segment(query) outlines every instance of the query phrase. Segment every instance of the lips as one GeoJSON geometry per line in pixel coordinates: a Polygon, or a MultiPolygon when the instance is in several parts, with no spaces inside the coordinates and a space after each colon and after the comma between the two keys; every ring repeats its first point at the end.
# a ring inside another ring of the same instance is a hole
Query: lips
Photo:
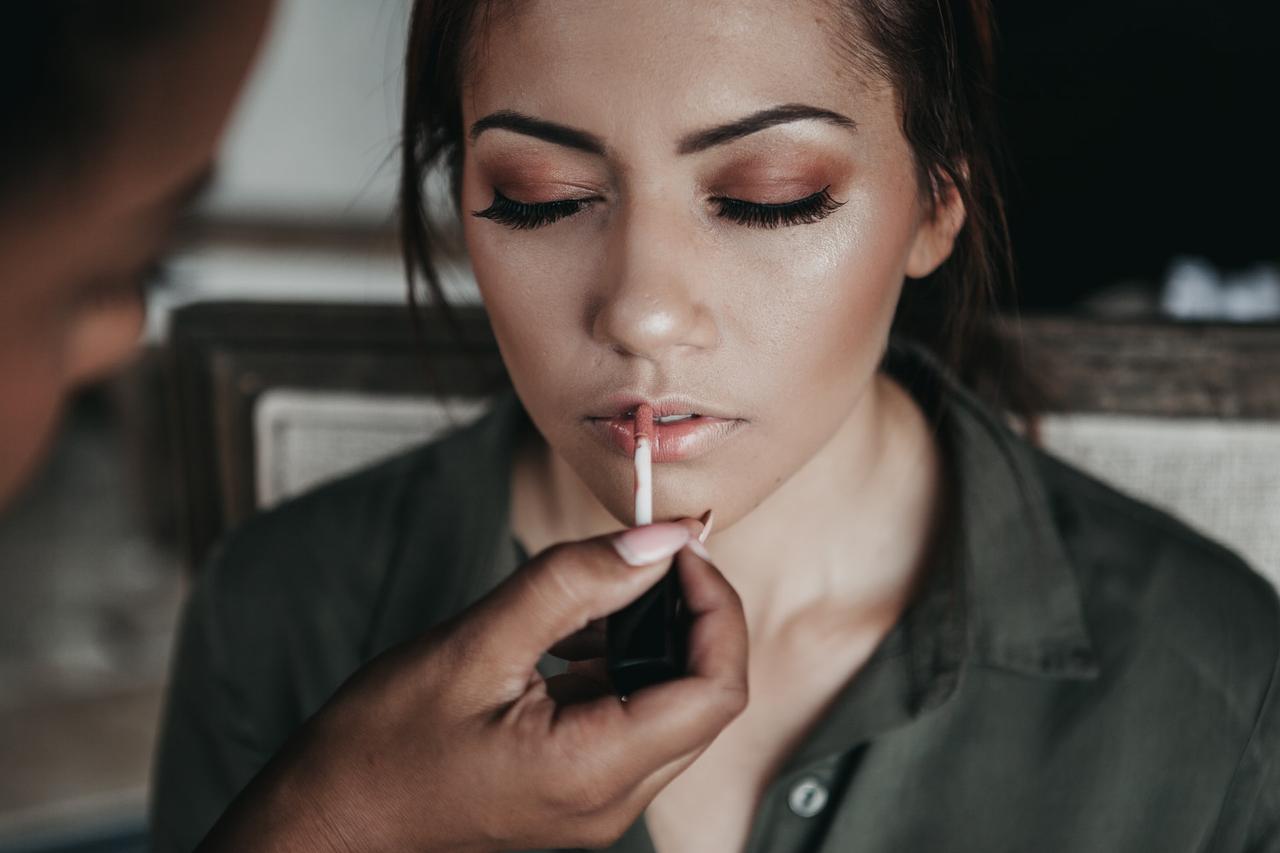
{"type": "MultiPolygon", "coordinates": [[[[677,399],[650,401],[654,412],[653,463],[665,463],[689,460],[710,452],[721,445],[745,426],[745,420],[714,412],[694,401],[677,399]]],[[[609,448],[629,458],[635,453],[634,410],[643,400],[636,398],[616,401],[610,407],[616,414],[587,417],[586,423],[593,434],[609,448]]]]}

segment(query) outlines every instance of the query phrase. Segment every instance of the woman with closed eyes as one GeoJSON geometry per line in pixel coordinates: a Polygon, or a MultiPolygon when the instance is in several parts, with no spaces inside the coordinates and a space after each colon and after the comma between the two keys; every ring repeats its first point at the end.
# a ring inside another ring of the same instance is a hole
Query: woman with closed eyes
{"type": "MultiPolygon", "coordinates": [[[[966,385],[989,386],[1012,365],[989,361],[984,312],[1007,267],[989,91],[992,21],[980,0],[806,0],[794,3],[595,0],[419,0],[410,30],[403,149],[402,215],[405,257],[432,297],[440,298],[422,186],[430,168],[446,171],[472,268],[512,385],[475,426],[273,510],[232,536],[205,571],[188,611],[160,759],[157,819],[180,850],[363,660],[453,617],[531,557],[632,523],[632,418],[643,403],[654,410],[654,511],[660,522],[699,520],[712,561],[740,597],[747,625],[749,699],[711,744],[645,797],[637,817],[591,841],[628,853],[846,850],[1280,850],[1280,701],[1273,686],[1280,649],[1276,595],[1231,553],[1032,447],[966,385]]],[[[555,647],[532,681],[566,703],[608,700],[598,622],[555,647]]],[[[494,794],[485,775],[423,758],[422,774],[447,773],[448,802],[482,813],[494,794]]],[[[497,813],[479,849],[536,849],[554,833],[507,833],[497,813]]],[[[576,754],[545,772],[573,775],[594,759],[576,754]]],[[[398,812],[369,803],[364,824],[395,822],[398,812]]],[[[459,666],[485,667],[459,646],[459,666]]],[[[600,807],[587,790],[581,812],[600,807]]]]}

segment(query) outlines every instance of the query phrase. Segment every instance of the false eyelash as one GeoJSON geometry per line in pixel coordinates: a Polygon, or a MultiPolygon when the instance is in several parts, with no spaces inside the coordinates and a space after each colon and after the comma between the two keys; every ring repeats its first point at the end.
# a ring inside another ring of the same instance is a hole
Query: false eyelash
{"type": "Polygon", "coordinates": [[[575,214],[586,204],[587,200],[572,199],[538,203],[524,203],[507,198],[495,189],[493,202],[485,210],[473,212],[473,216],[489,219],[517,230],[525,230],[540,227],[575,214]]]}
{"type": "Polygon", "coordinates": [[[774,204],[748,202],[726,197],[716,197],[711,200],[719,205],[719,215],[745,226],[768,228],[813,223],[823,219],[845,203],[834,200],[830,194],[830,185],[811,195],[794,201],[774,204]]]}
{"type": "MultiPolygon", "coordinates": [[[[828,186],[813,194],[794,201],[772,204],[750,202],[726,197],[715,197],[711,200],[719,206],[719,216],[749,227],[773,228],[818,222],[845,203],[833,200],[828,186]]],[[[495,189],[493,203],[482,211],[473,211],[472,216],[489,219],[517,230],[526,230],[541,227],[578,213],[590,200],[585,198],[536,203],[525,203],[510,199],[495,189]]]]}

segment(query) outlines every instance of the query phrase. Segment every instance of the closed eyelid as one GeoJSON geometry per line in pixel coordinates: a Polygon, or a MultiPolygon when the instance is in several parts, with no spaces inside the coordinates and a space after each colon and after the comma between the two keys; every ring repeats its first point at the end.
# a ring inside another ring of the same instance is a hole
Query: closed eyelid
{"type": "Polygon", "coordinates": [[[559,183],[549,184],[540,182],[526,184],[518,182],[494,183],[494,189],[510,199],[532,204],[547,202],[596,200],[605,196],[598,188],[582,184],[559,183]]]}
{"type": "Polygon", "coordinates": [[[709,194],[712,198],[727,197],[762,204],[774,204],[791,202],[811,195],[830,183],[824,181],[791,180],[768,183],[750,182],[718,184],[709,194]]]}
{"type": "Polygon", "coordinates": [[[526,196],[561,196],[569,194],[605,194],[609,184],[609,175],[600,175],[598,169],[586,168],[570,160],[548,157],[545,152],[535,156],[528,156],[525,152],[508,150],[504,147],[499,155],[488,154],[477,161],[477,173],[482,184],[503,190],[509,195],[516,193],[526,196]]]}

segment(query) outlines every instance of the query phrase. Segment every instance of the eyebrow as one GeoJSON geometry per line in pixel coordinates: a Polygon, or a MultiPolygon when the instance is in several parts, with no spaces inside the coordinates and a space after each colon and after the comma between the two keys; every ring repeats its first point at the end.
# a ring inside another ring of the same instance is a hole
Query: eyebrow
{"type": "Polygon", "coordinates": [[[601,156],[605,156],[606,146],[598,136],[582,130],[540,119],[510,110],[502,110],[486,116],[473,123],[468,135],[473,142],[484,132],[491,129],[503,129],[541,139],[551,143],[601,156]]]}
{"type": "Polygon", "coordinates": [[[834,111],[802,104],[781,105],[756,112],[731,122],[686,135],[678,143],[677,152],[681,154],[696,153],[778,125],[805,120],[817,120],[856,131],[857,124],[851,119],[834,111]]]}
{"type": "MultiPolygon", "coordinates": [[[[837,112],[804,104],[781,105],[758,111],[730,122],[685,135],[677,143],[676,152],[682,155],[697,153],[741,138],[778,125],[805,120],[817,120],[856,131],[856,122],[837,112]]],[[[537,118],[510,110],[496,111],[476,121],[469,130],[469,137],[473,142],[484,132],[491,129],[503,129],[541,139],[551,143],[601,156],[606,156],[606,145],[600,137],[583,130],[537,118]]]]}

